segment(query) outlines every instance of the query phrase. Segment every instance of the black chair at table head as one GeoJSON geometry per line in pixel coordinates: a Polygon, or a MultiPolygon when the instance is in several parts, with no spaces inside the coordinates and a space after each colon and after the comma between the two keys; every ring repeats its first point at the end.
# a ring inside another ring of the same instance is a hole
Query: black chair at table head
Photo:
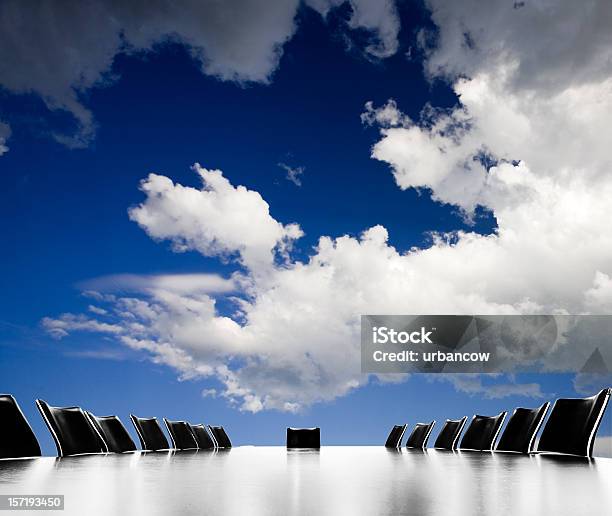
{"type": "Polygon", "coordinates": [[[214,426],[208,425],[208,428],[215,442],[217,448],[231,448],[232,446],[231,442],[223,426],[214,426]]]}
{"type": "Polygon", "coordinates": [[[72,455],[99,453],[107,453],[106,444],[83,410],[79,407],[54,407],[49,405],[41,399],[37,399],[36,404],[51,433],[57,449],[58,456],[62,457],[72,455]]]}
{"type": "Polygon", "coordinates": [[[538,453],[558,453],[588,457],[592,456],[594,440],[600,423],[609,401],[612,389],[606,388],[592,397],[572,399],[564,398],[556,400],[544,428],[538,444],[538,453]]]}
{"type": "Polygon", "coordinates": [[[36,457],[41,455],[41,450],[37,440],[28,422],[20,408],[15,398],[9,394],[2,394],[0,397],[0,458],[36,457]]]}
{"type": "Polygon", "coordinates": [[[429,423],[417,423],[415,427],[410,435],[407,440],[406,445],[407,448],[414,448],[423,449],[427,447],[428,439],[436,422],[435,420],[429,423]]]}
{"type": "Polygon", "coordinates": [[[207,430],[204,424],[199,424],[193,425],[189,424],[190,428],[196,441],[198,449],[211,449],[215,448],[215,444],[213,440],[207,430]]]}
{"type": "Polygon", "coordinates": [[[115,453],[122,453],[136,451],[136,446],[119,418],[113,415],[107,416],[96,416],[90,412],[86,413],[93,425],[101,436],[106,445],[108,452],[115,453]]]}
{"type": "Polygon", "coordinates": [[[142,450],[149,451],[169,450],[169,444],[158,422],[157,418],[140,418],[130,414],[130,417],[138,435],[142,450]]]}
{"type": "Polygon", "coordinates": [[[497,437],[505,419],[507,412],[504,411],[496,416],[490,416],[474,415],[472,420],[461,441],[460,449],[464,450],[485,451],[492,451],[497,437]]]}
{"type": "Polygon", "coordinates": [[[451,451],[456,449],[457,442],[460,435],[467,420],[467,416],[465,416],[458,420],[446,420],[434,444],[434,448],[441,449],[451,450],[451,451]]]}
{"type": "Polygon", "coordinates": [[[286,444],[287,448],[320,448],[320,427],[308,428],[297,428],[287,427],[287,439],[286,444]]]}
{"type": "Polygon", "coordinates": [[[496,451],[505,452],[523,453],[526,454],[532,452],[535,438],[548,410],[550,404],[547,402],[537,408],[531,409],[520,407],[515,409],[509,420],[497,446],[496,451]]]}
{"type": "Polygon", "coordinates": [[[197,449],[198,445],[191,428],[187,422],[183,421],[171,421],[165,418],[163,419],[172,441],[173,448],[179,450],[197,449]]]}
{"type": "Polygon", "coordinates": [[[407,427],[406,423],[404,425],[394,425],[389,434],[387,439],[385,443],[385,448],[400,448],[402,440],[407,427]]]}

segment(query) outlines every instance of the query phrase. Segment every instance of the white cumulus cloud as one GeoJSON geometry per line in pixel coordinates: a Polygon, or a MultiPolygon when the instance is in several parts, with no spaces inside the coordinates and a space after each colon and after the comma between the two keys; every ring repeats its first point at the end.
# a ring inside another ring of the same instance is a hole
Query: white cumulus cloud
{"type": "Polygon", "coordinates": [[[444,0],[426,0],[438,30],[436,34],[422,33],[428,52],[426,68],[432,77],[445,76],[452,78],[459,76],[474,76],[485,70],[512,69],[509,87],[515,90],[523,90],[538,94],[553,91],[559,92],[575,84],[597,83],[610,77],[612,70],[612,34],[609,29],[612,16],[612,4],[606,0],[583,0],[578,4],[561,0],[532,0],[521,2],[502,0],[463,0],[451,2],[444,0]]]}
{"type": "Polygon", "coordinates": [[[136,222],[154,239],[170,239],[176,251],[194,249],[207,256],[228,257],[238,253],[243,264],[254,272],[261,272],[273,264],[275,250],[284,250],[303,234],[298,224],[283,225],[269,215],[269,206],[258,193],[242,186],[234,187],[219,170],[208,170],[196,164],[193,169],[201,176],[204,187],[200,190],[175,184],[168,177],[151,174],[141,184],[141,189],[147,196],[145,202],[129,210],[129,217],[136,222]]]}
{"type": "MultiPolygon", "coordinates": [[[[241,295],[235,299],[237,313],[231,318],[217,312],[215,298],[205,293],[177,291],[170,286],[159,286],[140,298],[112,297],[107,302],[113,312],[102,331],[113,332],[128,347],[148,352],[154,360],[175,367],[184,377],[215,376],[226,388],[221,394],[245,410],[257,411],[266,408],[291,410],[344,395],[368,380],[360,374],[359,347],[359,313],[518,313],[538,306],[518,291],[513,298],[500,287],[487,293],[478,279],[481,266],[487,264],[487,255],[474,262],[480,251],[476,247],[492,238],[470,234],[462,235],[456,244],[440,239],[428,250],[414,250],[404,255],[389,245],[387,231],[380,225],[367,230],[358,238],[346,236],[335,239],[323,236],[308,262],[268,262],[266,277],[251,273],[241,295]],[[239,359],[235,367],[226,365],[233,359],[239,359]],[[412,292],[422,292],[428,295],[407,295],[412,292]]],[[[91,321],[75,316],[64,316],[57,320],[46,320],[43,324],[59,338],[72,330],[91,330],[91,321]]],[[[517,393],[538,394],[533,386],[499,389],[498,395],[517,393]]],[[[185,225],[177,219],[173,236],[182,239],[185,225]]],[[[167,210],[164,203],[148,207],[165,218],[167,210]]],[[[208,238],[204,237],[201,252],[209,253],[208,238]]],[[[198,223],[215,225],[215,219],[201,218],[198,223]]],[[[186,208],[193,204],[188,198],[178,197],[186,208]]],[[[229,183],[226,191],[231,195],[237,190],[229,183]]],[[[265,217],[266,226],[280,224],[265,217]]],[[[167,227],[163,237],[173,238],[167,227]]],[[[472,381],[466,387],[470,392],[475,388],[472,381]]],[[[256,272],[261,265],[257,259],[254,263],[256,272]]],[[[259,250],[259,240],[251,243],[259,250]]]]}

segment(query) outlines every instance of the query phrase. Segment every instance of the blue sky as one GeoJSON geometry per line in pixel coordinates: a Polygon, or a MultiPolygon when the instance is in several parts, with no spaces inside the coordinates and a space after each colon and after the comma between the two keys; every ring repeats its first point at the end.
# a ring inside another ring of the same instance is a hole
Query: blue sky
{"type": "MultiPolygon", "coordinates": [[[[157,241],[128,216],[128,209],[146,201],[138,185],[151,171],[171,178],[176,183],[199,190],[201,181],[190,167],[196,162],[209,169],[220,169],[229,182],[259,193],[270,206],[270,216],[283,224],[298,223],[305,235],[293,244],[290,264],[310,259],[321,236],[359,238],[363,231],[378,224],[388,229],[388,244],[400,252],[432,246],[430,231],[495,235],[497,201],[479,202],[470,213],[441,186],[426,183],[420,188],[405,187],[392,156],[371,157],[373,147],[381,141],[384,124],[367,126],[360,118],[369,100],[378,108],[393,98],[398,111],[418,124],[427,104],[447,113],[462,106],[452,77],[430,77],[425,71],[427,56],[417,38],[421,29],[440,31],[425,5],[411,1],[398,3],[397,49],[387,58],[374,58],[362,50],[374,31],[346,28],[352,8],[347,4],[329,12],[326,19],[306,5],[296,11],[296,33],[287,41],[269,82],[224,80],[205,73],[182,42],[158,42],[151,51],[113,55],[111,78],[79,92],[79,102],[94,115],[96,134],[84,148],[72,148],[53,139],[53,134],[78,132],[73,114],[67,109],[50,110],[33,88],[29,93],[15,92],[6,80],[0,98],[2,120],[10,126],[9,151],[1,156],[0,224],[3,237],[0,288],[0,388],[17,396],[47,455],[55,450],[33,403],[38,396],[55,405],[80,405],[98,414],[116,413],[127,423],[129,413],[224,424],[237,444],[282,444],[285,426],[321,426],[324,444],[381,444],[392,424],[460,417],[477,413],[491,414],[520,405],[535,406],[559,396],[575,395],[570,374],[521,376],[503,382],[540,385],[540,396],[517,394],[498,399],[486,399],[486,386],[474,393],[418,375],[400,383],[383,383],[373,378],[353,390],[305,405],[296,413],[271,408],[258,411],[240,410],[224,395],[218,376],[180,380],[181,371],[157,359],[152,351],[130,349],[108,333],[69,331],[66,337],[57,340],[41,325],[42,318],[85,313],[92,300],[81,295],[93,279],[111,275],[212,274],[227,278],[235,272],[250,273],[242,260],[196,251],[174,252],[167,239],[157,241]],[[282,164],[303,168],[300,186],[287,179],[282,164]],[[201,395],[204,389],[216,389],[217,397],[201,395]]],[[[233,317],[236,308],[229,296],[216,297],[217,316],[233,317]]],[[[488,298],[498,306],[522,306],[520,299],[488,298]]],[[[522,158],[514,147],[505,157],[509,163],[522,158]]],[[[229,357],[226,362],[239,368],[245,358],[229,357]]],[[[612,434],[609,414],[600,432],[612,434]]],[[[422,121],[422,129],[440,119],[422,121]]],[[[426,296],[417,289],[406,296],[426,296]]],[[[572,310],[572,301],[558,301],[572,310]]],[[[527,297],[538,300],[536,291],[527,297]]]]}

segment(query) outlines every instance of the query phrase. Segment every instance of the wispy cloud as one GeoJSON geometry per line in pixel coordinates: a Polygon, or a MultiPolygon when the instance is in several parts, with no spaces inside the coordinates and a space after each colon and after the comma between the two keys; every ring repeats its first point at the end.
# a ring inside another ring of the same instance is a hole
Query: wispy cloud
{"type": "Polygon", "coordinates": [[[216,389],[212,388],[209,389],[206,389],[202,390],[201,395],[206,398],[207,397],[216,398],[218,393],[216,389]]]}
{"type": "MultiPolygon", "coordinates": [[[[86,291],[90,297],[98,294],[99,299],[103,293],[132,292],[144,292],[159,289],[183,293],[228,293],[236,290],[237,286],[234,278],[227,279],[215,274],[195,273],[185,273],[183,274],[159,274],[155,275],[121,274],[107,275],[83,281],[78,286],[86,291]]],[[[95,313],[103,309],[89,305],[89,310],[95,313]]]]}
{"type": "Polygon", "coordinates": [[[75,350],[65,351],[64,355],[75,358],[91,359],[114,360],[124,360],[128,357],[124,350],[106,349],[102,349],[100,350],[75,350]]]}
{"type": "Polygon", "coordinates": [[[97,315],[105,315],[109,312],[108,311],[102,308],[98,307],[94,305],[90,305],[87,307],[88,311],[89,311],[97,315]]]}
{"type": "Polygon", "coordinates": [[[301,177],[305,170],[305,167],[292,167],[282,162],[277,165],[286,171],[286,179],[294,183],[297,187],[302,186],[301,177]]]}
{"type": "Polygon", "coordinates": [[[124,328],[121,325],[104,322],[82,315],[77,315],[66,313],[57,318],[44,317],[41,322],[43,328],[54,338],[59,339],[66,336],[72,331],[81,331],[112,334],[119,334],[124,332],[124,328]]]}
{"type": "Polygon", "coordinates": [[[482,396],[487,399],[499,399],[514,396],[533,398],[539,399],[547,395],[542,392],[540,384],[536,383],[519,383],[512,375],[490,374],[481,374],[463,373],[447,374],[428,374],[428,381],[446,382],[452,384],[458,391],[473,395],[477,395],[482,396]]]}

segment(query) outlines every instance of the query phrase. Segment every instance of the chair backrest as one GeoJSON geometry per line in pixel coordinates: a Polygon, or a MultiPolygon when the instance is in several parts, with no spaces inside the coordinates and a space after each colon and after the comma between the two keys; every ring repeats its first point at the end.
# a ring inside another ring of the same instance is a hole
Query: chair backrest
{"type": "Polygon", "coordinates": [[[190,427],[188,423],[184,421],[171,421],[164,418],[164,422],[172,441],[172,447],[178,450],[197,449],[198,445],[190,427]]]}
{"type": "Polygon", "coordinates": [[[539,441],[538,452],[547,452],[568,454],[588,457],[592,456],[593,445],[598,428],[608,403],[611,393],[611,389],[607,388],[592,397],[581,399],[558,399],[554,404],[539,441]]]}
{"type": "Polygon", "coordinates": [[[0,458],[13,458],[41,456],[41,451],[38,442],[28,422],[20,408],[15,398],[9,394],[1,394],[0,399],[0,458]]]}
{"type": "Polygon", "coordinates": [[[156,418],[141,418],[131,415],[130,416],[139,438],[142,450],[155,451],[169,449],[169,444],[156,418]]]}
{"type": "Polygon", "coordinates": [[[213,426],[209,425],[208,427],[211,434],[216,444],[216,447],[221,448],[231,448],[232,446],[231,442],[225,430],[222,426],[213,426]]]}
{"type": "Polygon", "coordinates": [[[287,430],[287,448],[320,448],[320,427],[310,428],[293,428],[289,427],[287,430]]]}
{"type": "Polygon", "coordinates": [[[391,448],[396,448],[400,447],[404,434],[406,430],[407,426],[406,424],[402,425],[394,425],[389,434],[384,447],[391,448]]]}
{"type": "Polygon", "coordinates": [[[429,423],[417,423],[415,427],[410,435],[407,440],[406,445],[407,448],[418,448],[422,449],[427,447],[427,443],[430,435],[435,424],[435,420],[429,423]]]}
{"type": "Polygon", "coordinates": [[[200,449],[211,449],[215,447],[215,444],[204,424],[198,424],[196,425],[190,425],[191,430],[197,443],[197,447],[200,449]]]}
{"type": "Polygon", "coordinates": [[[498,444],[496,450],[500,451],[522,453],[530,453],[533,449],[535,438],[548,410],[550,404],[547,402],[538,408],[531,409],[519,407],[515,409],[508,422],[504,431],[501,436],[498,444]]]}
{"type": "Polygon", "coordinates": [[[113,415],[109,416],[96,416],[90,412],[86,412],[92,424],[101,436],[106,446],[108,452],[115,453],[121,453],[135,451],[136,447],[132,439],[124,426],[118,417],[113,415]]]}
{"type": "Polygon", "coordinates": [[[72,455],[91,453],[102,453],[107,451],[104,441],[89,419],[80,407],[52,407],[42,400],[37,399],[36,404],[51,433],[60,457],[72,455]]]}
{"type": "Polygon", "coordinates": [[[450,450],[455,450],[458,439],[468,417],[465,416],[458,420],[446,420],[434,444],[434,448],[450,450]]]}
{"type": "Polygon", "coordinates": [[[490,416],[474,415],[472,420],[461,441],[460,449],[466,450],[487,451],[493,450],[495,442],[508,412],[504,411],[496,416],[490,416]]]}

